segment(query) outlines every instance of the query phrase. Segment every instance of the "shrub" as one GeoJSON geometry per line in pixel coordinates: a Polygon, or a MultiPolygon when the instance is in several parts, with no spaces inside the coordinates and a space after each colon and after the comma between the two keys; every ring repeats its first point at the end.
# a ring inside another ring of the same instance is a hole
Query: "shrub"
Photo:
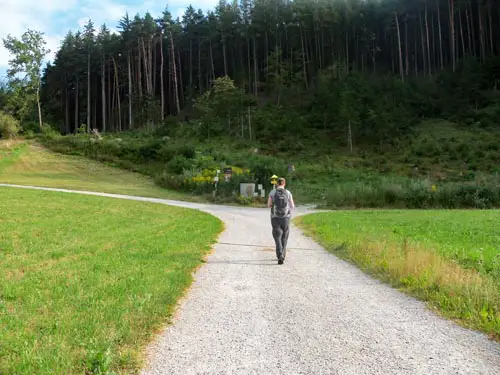
{"type": "Polygon", "coordinates": [[[166,166],[168,172],[175,174],[181,174],[186,170],[190,170],[193,166],[192,162],[183,156],[177,155],[169,161],[166,166]]]}
{"type": "Polygon", "coordinates": [[[16,137],[20,131],[21,127],[19,121],[9,114],[0,111],[0,137],[4,139],[10,139],[16,137]]]}

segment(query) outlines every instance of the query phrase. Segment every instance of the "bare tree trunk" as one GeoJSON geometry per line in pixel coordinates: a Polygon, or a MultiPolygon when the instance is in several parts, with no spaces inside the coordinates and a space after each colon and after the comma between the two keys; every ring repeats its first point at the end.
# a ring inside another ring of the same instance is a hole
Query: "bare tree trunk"
{"type": "Polygon", "coordinates": [[[432,73],[431,63],[430,48],[429,28],[428,20],[427,3],[426,1],[425,6],[425,16],[426,34],[427,54],[428,68],[428,72],[430,76],[432,73]]]}
{"type": "Polygon", "coordinates": [[[252,139],[252,131],[251,114],[251,109],[249,105],[248,108],[248,125],[249,135],[249,139],[252,139]]]}
{"type": "Polygon", "coordinates": [[[170,31],[171,53],[173,79],[174,89],[174,95],[177,113],[178,115],[180,112],[180,108],[179,97],[178,86],[175,56],[174,42],[172,32],[170,31]]]}
{"type": "Polygon", "coordinates": [[[479,23],[480,37],[481,55],[481,59],[484,61],[486,53],[485,39],[484,32],[483,22],[481,8],[478,4],[478,17],[479,23]]]}
{"type": "Polygon", "coordinates": [[[305,87],[307,91],[308,88],[308,80],[306,62],[306,54],[304,44],[304,37],[302,31],[302,25],[300,28],[301,32],[301,36],[302,52],[303,70],[305,87]]]}
{"type": "Polygon", "coordinates": [[[213,55],[213,51],[212,47],[211,38],[209,42],[210,52],[211,65],[212,75],[212,80],[215,80],[215,71],[213,55]]]}
{"type": "Polygon", "coordinates": [[[199,94],[201,95],[203,91],[202,77],[201,68],[201,42],[199,38],[198,40],[198,78],[199,90],[199,94]]]}
{"type": "Polygon", "coordinates": [[[470,21],[468,8],[466,6],[465,10],[466,20],[467,31],[468,41],[468,49],[469,53],[475,54],[474,53],[473,45],[472,40],[472,33],[470,21]]]}
{"type": "Polygon", "coordinates": [[[422,58],[424,69],[424,74],[428,73],[427,61],[425,41],[423,26],[424,21],[422,18],[420,8],[418,14],[419,22],[420,34],[421,38],[422,58]]]}
{"type": "Polygon", "coordinates": [[[492,55],[495,53],[494,44],[493,30],[492,15],[492,5],[491,0],[488,0],[488,17],[489,27],[490,47],[490,51],[492,55]]]}
{"type": "Polygon", "coordinates": [[[142,79],[142,69],[141,56],[140,41],[138,41],[138,46],[139,46],[138,50],[137,67],[138,83],[138,87],[139,99],[142,99],[143,92],[142,79]]]}
{"type": "Polygon", "coordinates": [[[352,135],[351,120],[349,120],[348,125],[348,146],[351,153],[353,152],[353,146],[352,135]]]}
{"type": "Polygon", "coordinates": [[[257,58],[256,41],[254,36],[253,40],[253,44],[254,62],[254,83],[255,95],[257,98],[258,94],[258,62],[257,58]]]}
{"type": "Polygon", "coordinates": [[[409,54],[408,35],[408,14],[406,14],[405,19],[405,58],[406,74],[408,77],[409,73],[409,54]]]}
{"type": "Polygon", "coordinates": [[[160,67],[160,81],[161,103],[161,119],[162,123],[164,122],[165,108],[165,104],[164,83],[164,55],[163,44],[164,40],[163,33],[163,29],[161,33],[160,44],[160,56],[161,60],[160,67]]]}
{"type": "Polygon", "coordinates": [[[88,64],[87,69],[88,67],[87,74],[87,132],[90,133],[91,127],[91,84],[90,63],[90,53],[88,53],[88,64]]]}
{"type": "Polygon", "coordinates": [[[439,0],[438,1],[437,5],[438,15],[438,27],[439,41],[440,61],[440,65],[442,71],[444,68],[443,54],[442,35],[441,19],[440,10],[440,4],[439,0]]]}
{"type": "Polygon", "coordinates": [[[80,125],[79,124],[79,78],[77,75],[76,79],[75,98],[75,132],[79,129],[80,125]]]}
{"type": "Polygon", "coordinates": [[[453,71],[457,70],[456,69],[456,52],[455,47],[456,43],[455,32],[455,27],[454,6],[454,0],[449,0],[449,9],[450,15],[449,13],[450,21],[450,32],[451,38],[450,45],[451,49],[452,63],[453,71]]]}
{"type": "Polygon", "coordinates": [[[403,61],[402,54],[401,41],[401,37],[398,17],[397,12],[394,12],[394,16],[396,24],[397,30],[398,43],[399,59],[399,69],[402,82],[404,82],[404,78],[403,61]]]}
{"type": "Polygon", "coordinates": [[[132,112],[132,79],[131,64],[131,60],[130,51],[129,51],[127,56],[128,70],[128,94],[129,114],[129,130],[132,129],[133,125],[132,112]]]}
{"type": "Polygon", "coordinates": [[[118,128],[120,132],[122,130],[121,111],[121,101],[119,87],[118,70],[116,62],[114,58],[113,57],[113,62],[115,74],[115,80],[117,95],[118,115],[118,128]]]}
{"type": "Polygon", "coordinates": [[[224,72],[227,77],[228,74],[227,65],[227,61],[226,44],[226,39],[224,35],[222,35],[222,40],[223,54],[224,72]]]}
{"type": "Polygon", "coordinates": [[[102,132],[105,133],[106,131],[106,102],[105,81],[105,65],[104,56],[103,58],[101,68],[101,73],[102,71],[101,78],[101,86],[102,106],[102,132]]]}
{"type": "Polygon", "coordinates": [[[180,106],[184,107],[184,88],[182,71],[182,67],[181,63],[180,52],[177,53],[178,63],[178,69],[179,79],[178,77],[180,95],[179,96],[179,100],[180,106]]]}
{"type": "Polygon", "coordinates": [[[463,27],[462,16],[460,6],[458,10],[459,20],[459,27],[461,39],[462,47],[462,56],[465,56],[466,54],[465,40],[464,38],[463,27]]]}
{"type": "Polygon", "coordinates": [[[68,88],[67,77],[67,73],[65,73],[65,128],[66,134],[70,133],[70,128],[69,109],[69,101],[68,88]]]}
{"type": "Polygon", "coordinates": [[[43,126],[42,116],[40,98],[40,83],[39,81],[36,91],[36,97],[38,110],[39,124],[40,130],[42,130],[43,126]]]}
{"type": "Polygon", "coordinates": [[[193,58],[192,43],[192,39],[190,39],[190,56],[189,75],[189,99],[191,100],[193,96],[193,58]]]}

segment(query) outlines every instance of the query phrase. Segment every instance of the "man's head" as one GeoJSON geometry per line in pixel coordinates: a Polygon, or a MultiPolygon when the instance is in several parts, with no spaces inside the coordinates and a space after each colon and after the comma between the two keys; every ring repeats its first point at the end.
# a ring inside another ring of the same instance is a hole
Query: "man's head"
{"type": "Polygon", "coordinates": [[[279,187],[285,187],[286,183],[286,182],[285,178],[279,178],[277,181],[278,188],[279,187]]]}

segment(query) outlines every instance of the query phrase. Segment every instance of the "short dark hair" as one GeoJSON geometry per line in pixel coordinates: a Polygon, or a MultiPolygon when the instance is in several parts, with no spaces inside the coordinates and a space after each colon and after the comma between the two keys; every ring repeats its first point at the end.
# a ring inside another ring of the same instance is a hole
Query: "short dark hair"
{"type": "Polygon", "coordinates": [[[282,178],[282,177],[278,179],[277,182],[279,186],[284,185],[286,182],[285,178],[282,178]]]}

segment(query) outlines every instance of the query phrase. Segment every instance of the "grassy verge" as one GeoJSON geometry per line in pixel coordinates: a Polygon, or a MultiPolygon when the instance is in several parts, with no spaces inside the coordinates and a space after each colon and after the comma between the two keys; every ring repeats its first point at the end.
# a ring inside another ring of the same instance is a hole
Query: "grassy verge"
{"type": "Polygon", "coordinates": [[[117,372],[132,373],[141,365],[141,352],[154,333],[167,322],[178,299],[191,282],[193,270],[199,265],[222,228],[221,221],[207,214],[163,205],[50,192],[27,191],[23,189],[0,188],[0,374],[80,374],[117,372]]]}
{"type": "Polygon", "coordinates": [[[354,263],[362,269],[427,302],[448,317],[456,320],[467,326],[483,331],[500,341],[500,254],[498,250],[499,237],[497,229],[500,211],[367,211],[345,212],[339,211],[331,213],[319,213],[297,218],[296,223],[332,253],[354,263]]]}
{"type": "Polygon", "coordinates": [[[143,175],[110,166],[78,156],[56,154],[35,144],[19,144],[15,147],[5,142],[0,142],[0,167],[0,182],[13,184],[95,191],[109,193],[182,200],[201,200],[201,198],[162,188],[156,185],[153,180],[143,175]]]}
{"type": "Polygon", "coordinates": [[[24,142],[12,141],[0,141],[0,176],[2,175],[4,170],[14,164],[18,159],[27,146],[24,142]]]}

